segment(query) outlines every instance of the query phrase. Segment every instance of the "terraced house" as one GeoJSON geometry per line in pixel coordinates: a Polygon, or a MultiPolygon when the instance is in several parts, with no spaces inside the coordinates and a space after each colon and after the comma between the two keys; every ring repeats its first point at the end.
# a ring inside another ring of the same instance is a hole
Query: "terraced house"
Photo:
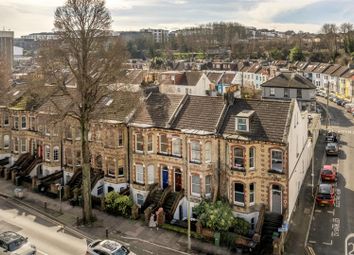
{"type": "MultiPolygon", "coordinates": [[[[234,98],[230,93],[224,97],[209,97],[190,95],[163,94],[154,92],[146,96],[136,105],[126,105],[128,95],[123,95],[104,98],[91,125],[89,134],[92,166],[92,196],[99,197],[111,191],[122,192],[129,192],[142,211],[146,208],[153,210],[163,207],[168,219],[182,219],[187,216],[188,200],[192,208],[204,199],[224,198],[232,205],[234,214],[246,219],[254,226],[257,222],[260,210],[264,206],[267,210],[281,214],[288,220],[294,207],[296,199],[311,158],[311,142],[308,136],[307,113],[301,113],[296,100],[247,100],[234,98]]],[[[16,129],[16,125],[20,125],[16,117],[20,106],[25,98],[26,92],[21,92],[11,91],[7,98],[13,98],[1,108],[2,116],[0,163],[5,165],[3,173],[10,172],[13,179],[20,174],[22,179],[29,181],[32,186],[46,193],[56,194],[57,188],[64,184],[64,194],[66,198],[79,196],[81,183],[81,158],[79,130],[70,116],[60,116],[68,108],[75,112],[66,95],[50,87],[50,96],[35,104],[27,104],[26,109],[29,122],[35,117],[34,132],[22,128],[16,129]],[[23,138],[27,139],[26,148],[22,150],[17,142],[23,138]],[[34,156],[21,159],[28,152],[34,156]],[[35,143],[30,142],[33,135],[35,143]]]]}

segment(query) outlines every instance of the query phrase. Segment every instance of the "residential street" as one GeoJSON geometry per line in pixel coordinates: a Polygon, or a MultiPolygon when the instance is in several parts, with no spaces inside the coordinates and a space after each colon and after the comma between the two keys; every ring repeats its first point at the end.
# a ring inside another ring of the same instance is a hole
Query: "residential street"
{"type": "Polygon", "coordinates": [[[66,255],[81,254],[85,254],[87,244],[85,239],[78,238],[67,233],[63,233],[61,226],[54,223],[44,218],[37,215],[36,216],[20,206],[10,202],[3,198],[0,198],[0,231],[12,231],[17,232],[29,239],[29,242],[35,245],[37,249],[37,254],[42,255],[49,254],[47,255],[55,254],[66,255]]]}
{"type": "MultiPolygon", "coordinates": [[[[352,213],[354,209],[354,203],[353,199],[354,193],[354,183],[352,161],[352,157],[354,154],[354,140],[353,117],[348,113],[346,113],[344,108],[336,105],[331,102],[329,109],[331,120],[331,129],[340,133],[340,156],[326,157],[325,164],[336,164],[338,167],[338,179],[336,203],[335,208],[315,206],[308,240],[308,244],[313,247],[316,254],[330,255],[354,254],[351,253],[353,246],[349,245],[347,253],[345,253],[345,240],[348,235],[354,231],[354,217],[352,213]]],[[[325,103],[325,100],[321,98],[320,102],[325,103]]]]}

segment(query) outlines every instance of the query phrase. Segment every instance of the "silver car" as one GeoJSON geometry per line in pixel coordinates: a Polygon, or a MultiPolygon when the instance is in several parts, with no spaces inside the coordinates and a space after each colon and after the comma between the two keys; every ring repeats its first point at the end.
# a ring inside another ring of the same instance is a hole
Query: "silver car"
{"type": "Polygon", "coordinates": [[[96,240],[94,241],[88,245],[87,252],[86,254],[89,255],[136,255],[136,254],[132,252],[127,248],[118,242],[117,241],[109,240],[96,240]]]}
{"type": "Polygon", "coordinates": [[[30,243],[28,242],[28,238],[24,237],[19,234],[15,232],[9,231],[7,231],[0,234],[0,254],[13,255],[32,255],[36,254],[36,247],[30,243]]]}

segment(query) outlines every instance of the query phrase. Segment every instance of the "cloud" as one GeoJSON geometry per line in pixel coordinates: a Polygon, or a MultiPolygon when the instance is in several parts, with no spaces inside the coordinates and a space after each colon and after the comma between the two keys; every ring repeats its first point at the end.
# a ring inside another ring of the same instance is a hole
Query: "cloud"
{"type": "MultiPolygon", "coordinates": [[[[291,29],[296,31],[300,30],[313,32],[317,32],[322,24],[331,22],[340,23],[345,21],[354,23],[354,19],[352,15],[354,11],[354,1],[350,0],[278,0],[224,0],[220,1],[212,0],[106,0],[107,7],[111,12],[114,22],[111,27],[115,30],[137,30],[148,27],[157,28],[175,29],[213,22],[238,22],[246,26],[254,26],[260,28],[268,28],[283,31],[291,29]]],[[[14,29],[16,36],[35,32],[51,31],[53,27],[53,20],[55,8],[64,4],[65,0],[0,0],[0,27],[14,29]]]]}

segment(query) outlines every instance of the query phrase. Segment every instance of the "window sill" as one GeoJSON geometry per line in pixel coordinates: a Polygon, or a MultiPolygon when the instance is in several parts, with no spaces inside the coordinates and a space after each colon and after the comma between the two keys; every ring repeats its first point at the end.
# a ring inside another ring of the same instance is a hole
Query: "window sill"
{"type": "Polygon", "coordinates": [[[238,202],[234,202],[234,205],[239,207],[243,207],[244,208],[245,207],[245,203],[238,202]]]}
{"type": "Polygon", "coordinates": [[[203,164],[199,161],[189,161],[189,163],[194,164],[200,165],[203,164]]]}
{"type": "Polygon", "coordinates": [[[143,154],[143,151],[137,151],[136,149],[135,153],[138,154],[143,154]]]}
{"type": "Polygon", "coordinates": [[[231,170],[239,172],[244,172],[245,174],[246,170],[245,168],[240,168],[232,167],[231,170]]]}
{"type": "Polygon", "coordinates": [[[134,185],[145,186],[145,183],[142,183],[134,181],[133,183],[134,185]]]}
{"type": "Polygon", "coordinates": [[[268,173],[277,174],[284,175],[286,174],[282,171],[274,170],[275,169],[270,169],[269,168],[268,173]]]}
{"type": "Polygon", "coordinates": [[[105,177],[110,178],[115,178],[117,176],[108,174],[106,175],[105,176],[105,177]]]}

